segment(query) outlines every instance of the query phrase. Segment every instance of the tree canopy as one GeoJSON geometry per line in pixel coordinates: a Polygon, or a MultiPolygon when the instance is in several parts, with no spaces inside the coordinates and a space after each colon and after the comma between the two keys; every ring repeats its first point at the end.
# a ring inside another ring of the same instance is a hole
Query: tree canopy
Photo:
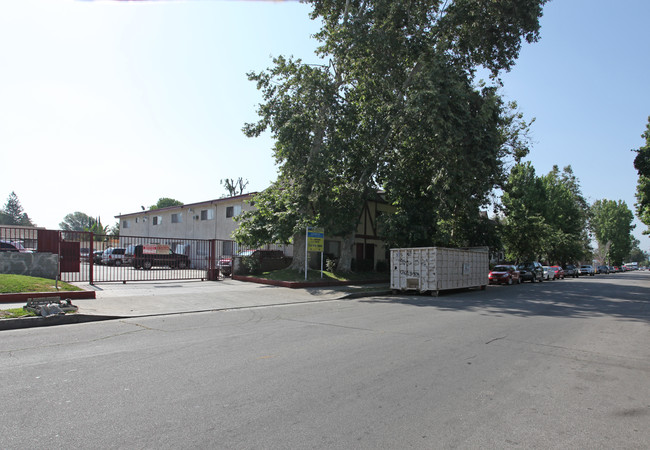
{"type": "Polygon", "coordinates": [[[617,201],[604,199],[605,200],[597,200],[590,208],[591,217],[590,224],[598,243],[604,245],[609,244],[609,262],[618,265],[622,264],[632,249],[634,239],[631,233],[635,227],[632,223],[634,217],[632,212],[624,201],[620,200],[617,201]]]}
{"type": "Polygon", "coordinates": [[[637,184],[636,199],[637,200],[635,205],[638,218],[643,223],[649,228],[644,230],[642,234],[650,234],[650,116],[645,131],[641,136],[645,139],[645,145],[634,151],[637,153],[634,162],[634,166],[637,171],[639,176],[637,184]]]}
{"type": "Polygon", "coordinates": [[[545,186],[541,179],[536,176],[535,169],[529,161],[514,166],[511,171],[502,196],[502,207],[505,214],[505,219],[502,230],[502,235],[507,259],[520,262],[526,260],[539,260],[544,252],[545,246],[552,232],[551,226],[545,221],[546,195],[545,186]]]}
{"type": "Polygon", "coordinates": [[[502,232],[507,258],[512,261],[533,260],[542,260],[550,263],[563,265],[585,259],[589,249],[589,241],[587,230],[589,208],[581,192],[578,181],[569,165],[561,172],[556,165],[547,175],[538,177],[530,162],[515,165],[512,169],[502,197],[502,210],[505,215],[502,232]]]}
{"type": "Polygon", "coordinates": [[[67,214],[59,225],[59,228],[64,231],[83,231],[92,232],[99,235],[106,234],[108,227],[102,226],[101,219],[92,217],[82,212],[77,211],[77,212],[67,214]]]}
{"type": "MultiPolygon", "coordinates": [[[[254,200],[258,210],[241,216],[242,224],[236,236],[244,242],[263,235],[278,236],[291,233],[296,245],[307,223],[325,228],[327,234],[343,237],[340,268],[349,268],[354,233],[363,204],[381,188],[399,212],[383,224],[388,241],[398,242],[407,222],[410,230],[400,242],[407,244],[459,240],[470,222],[478,220],[478,209],[503,174],[503,160],[507,155],[518,159],[527,152],[524,136],[527,124],[502,101],[494,87],[475,87],[474,72],[479,65],[488,68],[494,76],[513,67],[523,41],[537,41],[544,0],[473,1],[468,0],[411,2],[390,0],[312,0],[312,18],[323,20],[323,26],[316,36],[321,45],[317,52],[324,64],[311,66],[298,60],[277,56],[268,70],[248,75],[262,93],[264,102],[258,108],[259,121],[245,125],[244,132],[252,138],[270,129],[280,176],[274,186],[254,200]],[[280,225],[271,212],[284,215],[280,225]]],[[[303,267],[298,255],[295,267],[303,267]]]]}
{"type": "Polygon", "coordinates": [[[152,205],[149,209],[151,210],[162,209],[167,207],[178,206],[182,206],[183,204],[184,203],[177,200],[171,198],[163,197],[164,198],[159,198],[156,204],[152,205]]]}
{"type": "Polygon", "coordinates": [[[541,178],[546,194],[545,220],[549,227],[549,238],[545,244],[544,259],[549,262],[563,265],[585,259],[589,251],[588,218],[589,206],[583,196],[577,179],[573,173],[571,166],[565,167],[561,173],[555,165],[549,173],[541,178]]]}
{"type": "Polygon", "coordinates": [[[6,204],[0,212],[0,224],[5,225],[15,225],[29,227],[35,226],[29,217],[24,211],[16,194],[12,191],[8,197],[6,204]]]}

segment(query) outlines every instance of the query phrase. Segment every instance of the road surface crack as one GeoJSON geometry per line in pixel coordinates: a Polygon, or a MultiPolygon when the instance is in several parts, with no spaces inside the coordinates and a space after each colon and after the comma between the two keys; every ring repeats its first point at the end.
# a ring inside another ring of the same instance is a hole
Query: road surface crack
{"type": "Polygon", "coordinates": [[[486,342],[485,343],[485,344],[489,344],[495,341],[507,338],[507,335],[504,336],[495,338],[494,338],[486,342]]]}

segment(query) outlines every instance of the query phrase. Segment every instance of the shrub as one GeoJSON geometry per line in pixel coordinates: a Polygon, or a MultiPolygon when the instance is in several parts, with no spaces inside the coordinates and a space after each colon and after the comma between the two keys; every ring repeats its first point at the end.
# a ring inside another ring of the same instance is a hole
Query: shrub
{"type": "Polygon", "coordinates": [[[242,269],[245,275],[249,274],[254,275],[261,274],[261,264],[260,260],[254,257],[248,256],[244,256],[241,260],[242,269]]]}

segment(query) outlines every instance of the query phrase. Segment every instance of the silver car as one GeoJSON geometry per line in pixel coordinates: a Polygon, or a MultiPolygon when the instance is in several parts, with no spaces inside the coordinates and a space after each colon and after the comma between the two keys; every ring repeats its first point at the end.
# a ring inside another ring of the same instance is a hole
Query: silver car
{"type": "Polygon", "coordinates": [[[103,251],[102,260],[102,264],[109,265],[121,266],[123,262],[124,258],[125,250],[124,248],[118,248],[110,247],[103,251]]]}
{"type": "Polygon", "coordinates": [[[588,275],[593,276],[595,275],[595,271],[592,265],[581,265],[579,269],[579,275],[581,276],[588,275]]]}

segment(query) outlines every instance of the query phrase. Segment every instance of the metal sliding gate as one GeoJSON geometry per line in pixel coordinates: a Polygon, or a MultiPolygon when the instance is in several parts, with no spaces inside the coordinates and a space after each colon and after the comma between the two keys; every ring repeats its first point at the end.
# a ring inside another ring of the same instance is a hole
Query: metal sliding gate
{"type": "Polygon", "coordinates": [[[61,280],[67,282],[86,282],[91,283],[178,280],[216,280],[224,274],[229,275],[232,269],[232,255],[256,257],[257,252],[261,261],[270,249],[282,259],[292,256],[292,246],[267,245],[262,249],[249,249],[241,247],[231,240],[125,236],[102,235],[89,232],[50,230],[35,228],[0,226],[1,251],[54,254],[59,256],[55,260],[61,280]]]}
{"type": "Polygon", "coordinates": [[[217,280],[219,275],[218,263],[222,256],[222,249],[232,247],[229,241],[195,239],[100,235],[83,232],[61,232],[61,248],[74,247],[67,252],[61,250],[61,280],[69,282],[87,282],[91,283],[175,280],[217,280]]]}

